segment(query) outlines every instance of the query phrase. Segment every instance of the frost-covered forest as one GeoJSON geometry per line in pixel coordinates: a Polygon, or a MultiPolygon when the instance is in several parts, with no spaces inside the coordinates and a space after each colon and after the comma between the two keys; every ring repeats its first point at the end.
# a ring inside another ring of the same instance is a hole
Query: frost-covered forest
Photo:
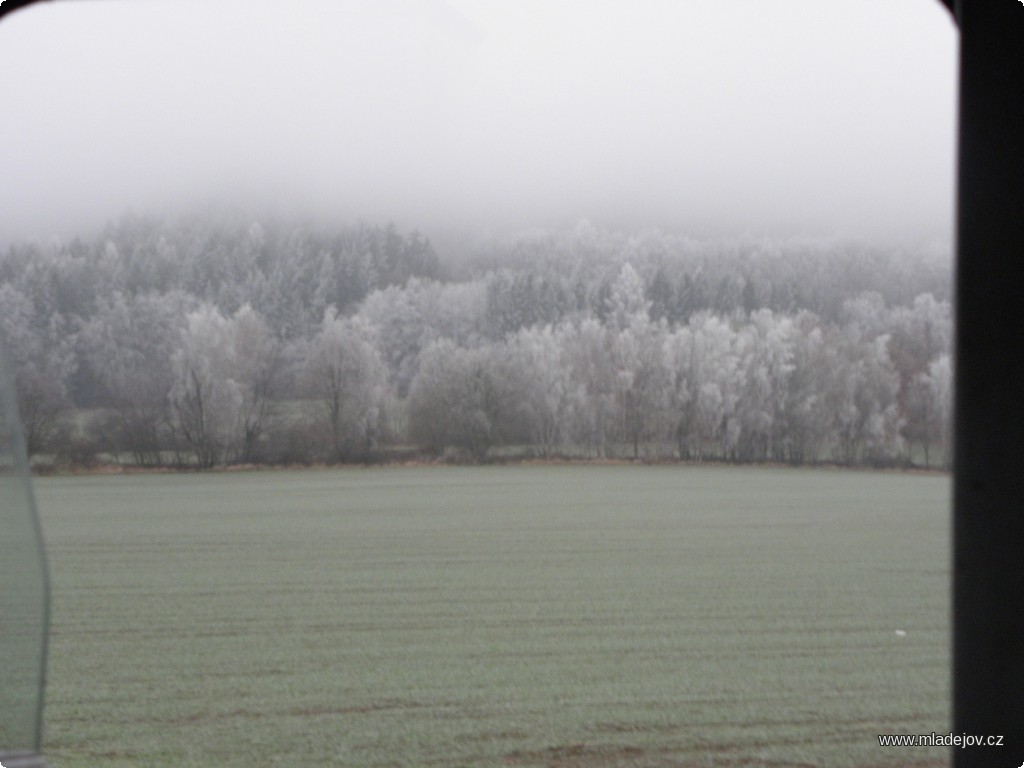
{"type": "Polygon", "coordinates": [[[29,448],[39,462],[202,466],[242,463],[306,463],[438,457],[476,461],[510,456],[581,457],[940,466],[948,462],[951,397],[950,255],[935,249],[889,250],[835,240],[744,238],[704,241],[656,232],[616,233],[589,226],[482,240],[457,257],[438,251],[425,236],[367,223],[331,229],[308,223],[194,216],[168,221],[125,216],[91,240],[11,245],[0,257],[0,319],[14,373],[29,448]]]}

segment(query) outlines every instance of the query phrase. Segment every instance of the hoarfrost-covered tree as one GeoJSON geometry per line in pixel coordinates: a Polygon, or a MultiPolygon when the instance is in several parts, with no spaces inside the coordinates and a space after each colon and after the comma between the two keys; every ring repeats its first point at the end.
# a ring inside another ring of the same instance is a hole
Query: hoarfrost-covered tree
{"type": "Polygon", "coordinates": [[[952,366],[949,354],[942,354],[930,362],[927,369],[915,376],[909,386],[909,392],[905,398],[907,419],[913,426],[909,424],[902,430],[908,439],[918,441],[923,451],[925,467],[931,467],[934,447],[943,450],[943,465],[948,466],[951,459],[950,435],[952,412],[952,366]]]}
{"type": "Polygon", "coordinates": [[[192,451],[199,467],[212,467],[220,460],[232,438],[242,398],[239,385],[231,378],[228,350],[230,346],[228,322],[213,306],[206,306],[187,316],[187,326],[182,334],[181,345],[172,358],[174,380],[170,393],[170,402],[173,413],[173,424],[192,451]]]}
{"type": "Polygon", "coordinates": [[[243,305],[231,318],[226,318],[214,307],[207,305],[188,315],[180,344],[171,359],[174,378],[170,393],[173,426],[191,449],[199,466],[210,467],[222,461],[250,462],[257,459],[261,441],[275,416],[274,388],[281,365],[280,346],[260,316],[249,305],[243,305]]]}
{"type": "Polygon", "coordinates": [[[232,351],[235,372],[242,389],[241,438],[237,451],[237,461],[246,462],[258,461],[260,457],[260,444],[268,430],[272,428],[277,414],[277,388],[282,367],[281,346],[261,316],[246,303],[231,318],[234,334],[232,351]]]}
{"type": "Polygon", "coordinates": [[[514,426],[509,406],[515,401],[506,360],[495,354],[491,348],[463,349],[448,340],[441,340],[428,347],[421,355],[420,369],[412,385],[408,401],[410,432],[414,440],[436,451],[449,447],[461,449],[476,459],[484,459],[492,446],[501,442],[514,426]]]}
{"type": "Polygon", "coordinates": [[[572,440],[590,453],[600,456],[608,455],[615,435],[616,425],[616,389],[617,379],[609,349],[611,337],[607,329],[595,318],[587,318],[569,333],[563,335],[565,354],[572,386],[570,395],[572,440]]]}
{"type": "Polygon", "coordinates": [[[320,402],[320,408],[325,417],[330,436],[330,458],[338,460],[364,454],[376,446],[380,433],[387,391],[387,370],[376,347],[376,329],[366,320],[360,317],[350,319],[338,317],[336,310],[331,306],[325,313],[320,331],[309,344],[303,365],[303,378],[308,389],[320,402]]]}
{"type": "Polygon", "coordinates": [[[505,268],[489,275],[486,281],[486,330],[491,339],[500,340],[521,329],[557,323],[569,310],[571,305],[570,292],[564,287],[561,275],[542,272],[514,272],[505,268]]]}
{"type": "Polygon", "coordinates": [[[876,463],[893,463],[901,454],[904,446],[900,431],[904,421],[898,409],[899,378],[888,353],[888,334],[872,339],[845,338],[838,341],[843,346],[837,362],[842,366],[837,381],[840,393],[837,405],[835,425],[837,460],[850,464],[865,461],[876,463]]]}
{"type": "Polygon", "coordinates": [[[783,460],[787,426],[785,415],[788,381],[794,369],[794,328],[790,318],[776,316],[770,309],[761,309],[751,314],[750,319],[738,335],[738,372],[741,390],[737,402],[737,415],[741,429],[738,449],[740,460],[783,460]]]}
{"type": "Polygon", "coordinates": [[[926,465],[930,464],[930,450],[941,438],[941,431],[936,420],[936,412],[929,383],[929,366],[941,355],[950,351],[952,333],[951,308],[948,302],[935,300],[931,293],[917,295],[910,307],[898,308],[892,312],[888,325],[891,330],[889,351],[900,380],[899,404],[905,420],[902,433],[911,445],[919,445],[923,451],[926,465]]]}
{"type": "Polygon", "coordinates": [[[171,360],[185,325],[185,312],[192,303],[192,298],[176,292],[130,296],[117,292],[111,296],[98,298],[96,312],[78,335],[86,361],[105,392],[105,398],[114,412],[114,433],[111,437],[114,450],[128,452],[139,466],[161,464],[161,447],[167,443],[164,433],[168,420],[168,396],[172,378],[171,360]]]}
{"type": "Polygon", "coordinates": [[[947,469],[952,465],[953,449],[952,431],[953,427],[953,367],[950,354],[942,354],[931,363],[926,377],[933,404],[931,412],[940,444],[944,451],[944,465],[947,469]]]}
{"type": "Polygon", "coordinates": [[[55,439],[68,428],[67,419],[72,405],[68,392],[68,382],[77,365],[74,350],[75,337],[66,318],[58,312],[41,314],[31,300],[10,284],[0,284],[0,327],[13,377],[27,449],[30,456],[55,448],[55,439]]]}
{"type": "Polygon", "coordinates": [[[468,348],[479,346],[485,336],[486,314],[486,286],[482,280],[448,284],[434,281],[417,281],[413,295],[420,322],[424,327],[430,329],[431,338],[448,338],[461,347],[468,348]]]}
{"type": "Polygon", "coordinates": [[[833,454],[835,414],[839,406],[840,387],[836,384],[841,367],[835,347],[818,317],[811,312],[802,312],[793,320],[797,330],[793,347],[793,369],[788,379],[785,410],[785,461],[798,464],[820,461],[833,454]]]}
{"type": "Polygon", "coordinates": [[[457,346],[469,348],[480,344],[484,335],[486,304],[486,287],[482,281],[454,284],[445,284],[428,280],[411,279],[404,288],[392,287],[371,293],[358,309],[358,314],[378,329],[378,346],[389,371],[389,378],[399,397],[405,397],[418,368],[419,353],[431,343],[440,339],[450,339],[457,346]]]}
{"type": "Polygon", "coordinates": [[[538,448],[542,456],[550,455],[562,442],[567,440],[570,424],[573,385],[565,358],[566,334],[564,327],[557,330],[547,326],[543,328],[529,328],[520,330],[508,343],[508,359],[513,377],[515,395],[520,405],[530,443],[538,448]]]}
{"type": "Polygon", "coordinates": [[[930,293],[917,295],[910,307],[901,308],[891,311],[885,319],[885,332],[890,334],[889,350],[894,366],[904,382],[925,371],[934,359],[950,350],[952,339],[952,310],[949,302],[936,300],[930,293]]]}
{"type": "Polygon", "coordinates": [[[866,291],[842,303],[841,317],[842,325],[848,335],[857,339],[873,339],[887,332],[889,328],[890,313],[881,294],[876,291],[866,291]]]}
{"type": "Polygon", "coordinates": [[[627,261],[622,267],[618,276],[611,287],[611,294],[608,300],[608,321],[617,330],[622,330],[631,326],[643,324],[648,321],[651,304],[646,298],[644,282],[633,266],[627,261]]]}
{"type": "Polygon", "coordinates": [[[695,426],[694,410],[696,394],[695,378],[696,372],[693,361],[694,349],[694,336],[689,326],[682,326],[667,334],[664,340],[664,358],[667,371],[668,390],[667,394],[668,402],[667,427],[670,431],[679,459],[685,459],[690,457],[695,426]]]}
{"type": "Polygon", "coordinates": [[[419,353],[436,338],[432,330],[424,325],[421,314],[413,295],[415,281],[410,281],[410,285],[404,289],[393,286],[370,294],[360,307],[358,314],[377,329],[378,349],[388,369],[390,382],[400,397],[405,397],[418,369],[419,353]]]}
{"type": "Polygon", "coordinates": [[[642,303],[632,312],[620,314],[628,324],[616,333],[611,331],[609,351],[615,375],[615,406],[618,411],[619,438],[631,446],[633,459],[639,458],[641,444],[659,440],[665,436],[668,421],[670,376],[666,364],[663,339],[667,328],[664,324],[651,322],[642,303]]]}
{"type": "Polygon", "coordinates": [[[739,399],[738,362],[736,333],[729,324],[706,312],[701,312],[691,318],[690,323],[693,339],[693,349],[690,357],[691,379],[694,383],[693,418],[690,445],[697,458],[704,458],[708,453],[719,458],[731,458],[738,442],[740,429],[735,410],[739,399]]]}

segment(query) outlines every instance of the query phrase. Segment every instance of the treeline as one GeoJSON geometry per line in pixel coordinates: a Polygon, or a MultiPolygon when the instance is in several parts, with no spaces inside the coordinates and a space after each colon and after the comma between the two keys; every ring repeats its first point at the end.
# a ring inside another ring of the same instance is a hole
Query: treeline
{"type": "Polygon", "coordinates": [[[949,259],[932,251],[886,252],[837,242],[749,240],[705,243],[655,232],[633,235],[603,232],[585,224],[561,233],[529,233],[480,245],[459,269],[443,264],[428,239],[366,224],[331,232],[315,227],[192,218],[169,222],[126,217],[90,242],[25,244],[9,248],[0,261],[0,319],[15,377],[30,452],[43,460],[77,463],[111,460],[149,466],[366,461],[411,454],[485,460],[498,454],[896,465],[947,463],[951,401],[949,259]]]}

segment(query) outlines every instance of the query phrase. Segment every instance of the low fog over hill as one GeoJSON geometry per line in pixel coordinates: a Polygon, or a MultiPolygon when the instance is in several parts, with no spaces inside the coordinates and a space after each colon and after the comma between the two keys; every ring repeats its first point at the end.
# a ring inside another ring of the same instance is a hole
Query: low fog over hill
{"type": "Polygon", "coordinates": [[[224,2],[55,2],[14,14],[0,26],[6,137],[0,153],[0,243],[30,237],[89,235],[124,212],[174,214],[213,202],[267,206],[286,215],[315,216],[325,222],[388,221],[430,233],[504,233],[531,226],[566,227],[583,218],[618,231],[652,227],[704,237],[745,233],[833,235],[861,238],[949,238],[952,207],[955,29],[933,0],[859,3],[642,0],[638,1],[354,0],[289,3],[287,13],[271,4],[224,2]]]}

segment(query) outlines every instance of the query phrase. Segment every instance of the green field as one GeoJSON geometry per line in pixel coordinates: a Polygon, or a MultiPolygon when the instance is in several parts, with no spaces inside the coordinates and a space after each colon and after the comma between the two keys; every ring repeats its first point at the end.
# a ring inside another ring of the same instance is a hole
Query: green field
{"type": "Polygon", "coordinates": [[[53,574],[53,625],[44,750],[54,768],[110,766],[575,766],[817,766],[946,765],[944,749],[880,748],[876,734],[949,732],[949,478],[936,476],[776,469],[607,466],[521,467],[419,468],[42,478],[36,481],[53,574]]]}

